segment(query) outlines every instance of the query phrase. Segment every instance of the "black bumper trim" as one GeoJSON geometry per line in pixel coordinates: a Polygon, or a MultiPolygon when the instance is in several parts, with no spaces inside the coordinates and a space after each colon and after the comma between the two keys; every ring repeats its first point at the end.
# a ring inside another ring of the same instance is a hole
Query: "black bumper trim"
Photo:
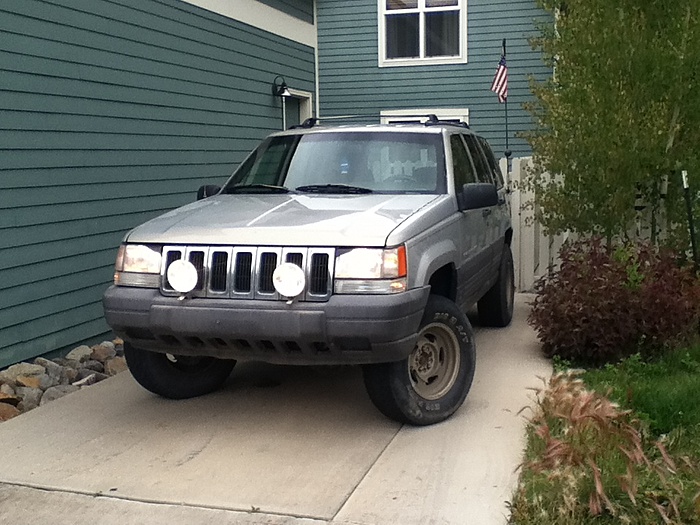
{"type": "Polygon", "coordinates": [[[325,303],[292,303],[248,300],[195,298],[179,301],[175,298],[162,296],[157,290],[111,286],[105,293],[103,299],[106,321],[116,333],[137,348],[182,355],[208,355],[216,357],[290,364],[358,364],[394,361],[405,358],[412,350],[430,289],[426,287],[395,295],[334,295],[325,303]]]}

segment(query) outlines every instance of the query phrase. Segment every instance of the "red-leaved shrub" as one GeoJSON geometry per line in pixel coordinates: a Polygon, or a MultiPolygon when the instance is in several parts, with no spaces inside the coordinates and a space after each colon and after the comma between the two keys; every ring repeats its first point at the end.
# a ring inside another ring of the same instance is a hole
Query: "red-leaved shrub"
{"type": "Polygon", "coordinates": [[[681,344],[697,334],[700,317],[700,281],[691,267],[682,264],[672,252],[657,249],[647,244],[610,247],[598,238],[569,242],[562,248],[560,269],[536,283],[536,297],[528,320],[537,332],[545,353],[580,363],[597,364],[616,361],[623,357],[636,353],[647,355],[659,352],[670,345],[681,344]]]}

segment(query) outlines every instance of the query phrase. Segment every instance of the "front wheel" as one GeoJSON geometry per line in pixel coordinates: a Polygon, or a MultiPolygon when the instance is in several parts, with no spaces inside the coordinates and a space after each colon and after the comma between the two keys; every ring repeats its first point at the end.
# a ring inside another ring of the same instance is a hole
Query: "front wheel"
{"type": "Polygon", "coordinates": [[[226,360],[203,356],[182,356],[154,352],[134,347],[126,341],[124,347],[124,354],[130,371],[138,383],[148,390],[163,397],[173,399],[184,399],[200,396],[214,391],[220,388],[228,377],[235,365],[236,360],[226,360]]]}
{"type": "Polygon", "coordinates": [[[386,416],[399,422],[420,425],[434,424],[450,417],[463,403],[471,386],[475,369],[475,347],[472,328],[467,318],[452,301],[440,296],[431,295],[425,309],[416,345],[408,358],[397,362],[365,365],[363,371],[365,385],[372,402],[386,416]]]}

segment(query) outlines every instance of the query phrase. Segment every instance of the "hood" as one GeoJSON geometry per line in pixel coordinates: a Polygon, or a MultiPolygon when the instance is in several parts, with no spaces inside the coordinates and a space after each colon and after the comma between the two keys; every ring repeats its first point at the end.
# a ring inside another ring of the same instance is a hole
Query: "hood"
{"type": "Polygon", "coordinates": [[[255,245],[281,246],[384,246],[388,236],[397,226],[441,195],[384,195],[380,194],[358,195],[239,194],[214,196],[177,209],[156,218],[134,229],[127,237],[128,242],[167,244],[255,245]]]}

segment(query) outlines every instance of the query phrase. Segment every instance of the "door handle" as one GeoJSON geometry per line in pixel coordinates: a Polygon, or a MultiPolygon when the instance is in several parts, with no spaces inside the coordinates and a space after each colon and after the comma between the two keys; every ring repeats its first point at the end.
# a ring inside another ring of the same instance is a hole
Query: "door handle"
{"type": "Polygon", "coordinates": [[[482,216],[485,217],[489,216],[492,212],[491,208],[486,208],[482,210],[482,216]]]}

